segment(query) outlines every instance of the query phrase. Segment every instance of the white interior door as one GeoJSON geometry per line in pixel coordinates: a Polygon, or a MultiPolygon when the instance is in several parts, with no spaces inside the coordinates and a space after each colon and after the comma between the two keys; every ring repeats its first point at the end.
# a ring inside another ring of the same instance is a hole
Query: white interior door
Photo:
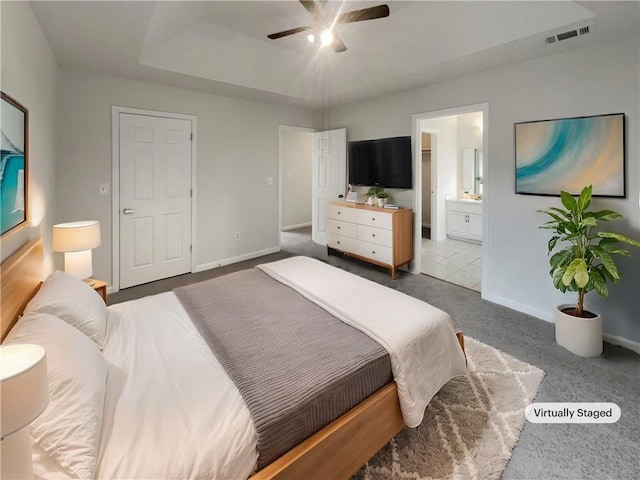
{"type": "Polygon", "coordinates": [[[314,133],[313,187],[312,220],[312,238],[314,242],[326,246],[326,208],[327,202],[343,199],[346,187],[346,129],[339,129],[314,133]]]}
{"type": "Polygon", "coordinates": [[[119,178],[120,192],[119,201],[120,261],[120,289],[185,273],[191,272],[191,202],[192,122],[189,120],[119,113],[119,143],[120,155],[119,178]]]}

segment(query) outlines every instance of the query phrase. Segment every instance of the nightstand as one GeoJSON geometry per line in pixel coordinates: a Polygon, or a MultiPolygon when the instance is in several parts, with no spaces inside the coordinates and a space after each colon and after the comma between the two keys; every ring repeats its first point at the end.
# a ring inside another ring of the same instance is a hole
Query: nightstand
{"type": "Polygon", "coordinates": [[[107,299],[107,284],[105,281],[93,279],[95,284],[91,285],[94,290],[99,294],[100,294],[106,305],[107,299]]]}

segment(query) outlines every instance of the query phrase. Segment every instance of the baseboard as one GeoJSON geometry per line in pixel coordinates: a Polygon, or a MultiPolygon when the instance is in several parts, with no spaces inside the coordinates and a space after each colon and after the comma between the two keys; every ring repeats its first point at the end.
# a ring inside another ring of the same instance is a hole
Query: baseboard
{"type": "Polygon", "coordinates": [[[208,270],[232,264],[266,255],[279,252],[281,248],[277,247],[273,247],[271,248],[257,251],[234,257],[232,257],[202,264],[197,265],[194,273],[208,270]]]}
{"type": "MultiPolygon", "coordinates": [[[[553,312],[544,311],[505,298],[500,296],[489,294],[483,294],[482,298],[486,300],[512,309],[535,317],[550,323],[554,323],[554,316],[553,312]]],[[[604,332],[603,337],[604,341],[608,343],[626,348],[636,353],[640,354],[640,343],[621,336],[604,332]]]]}
{"type": "Polygon", "coordinates": [[[311,221],[306,223],[298,224],[297,225],[283,226],[281,229],[281,231],[285,231],[292,230],[300,228],[308,227],[312,225],[311,221]]]}
{"type": "Polygon", "coordinates": [[[603,337],[605,342],[625,348],[630,350],[640,355],[640,343],[617,335],[611,334],[604,332],[603,337]]]}
{"type": "Polygon", "coordinates": [[[538,309],[512,300],[504,297],[483,292],[482,298],[486,300],[512,309],[535,317],[551,323],[554,322],[553,312],[538,309]]]}

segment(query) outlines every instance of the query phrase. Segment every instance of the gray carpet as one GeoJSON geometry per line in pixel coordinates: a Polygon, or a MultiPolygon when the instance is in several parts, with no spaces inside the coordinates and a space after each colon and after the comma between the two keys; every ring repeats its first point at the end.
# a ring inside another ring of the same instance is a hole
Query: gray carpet
{"type": "Polygon", "coordinates": [[[361,469],[351,480],[430,480],[434,478],[446,480],[499,480],[525,424],[525,408],[534,400],[545,373],[536,367],[518,360],[488,345],[466,336],[465,348],[468,365],[467,375],[454,378],[445,385],[430,402],[422,422],[417,428],[405,428],[397,435],[361,469]]]}
{"type": "Polygon", "coordinates": [[[391,281],[387,270],[354,259],[327,255],[326,249],[313,243],[306,229],[282,233],[282,252],[200,273],[180,276],[125,290],[109,296],[108,303],[115,303],[150,294],[166,291],[178,286],[235,271],[291,255],[308,255],[421,299],[448,312],[456,325],[468,335],[546,371],[536,402],[615,402],[622,409],[622,418],[615,424],[603,425],[555,424],[527,424],[503,474],[503,479],[640,479],[640,356],[623,348],[606,344],[602,357],[582,360],[555,344],[553,325],[535,318],[483,300],[478,293],[425,275],[412,275],[400,270],[397,281],[391,281]]]}

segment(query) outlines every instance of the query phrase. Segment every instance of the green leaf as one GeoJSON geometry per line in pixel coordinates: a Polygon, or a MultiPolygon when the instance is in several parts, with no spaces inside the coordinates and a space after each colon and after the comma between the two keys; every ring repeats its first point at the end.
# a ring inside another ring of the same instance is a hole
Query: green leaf
{"type": "Polygon", "coordinates": [[[578,232],[578,226],[577,226],[572,222],[567,221],[564,221],[560,222],[560,228],[561,226],[563,232],[574,233],[574,234],[578,232]]]}
{"type": "Polygon", "coordinates": [[[571,249],[566,249],[558,252],[553,255],[549,260],[550,265],[552,269],[556,269],[560,267],[565,267],[569,265],[574,257],[573,253],[571,249]]]}
{"type": "Polygon", "coordinates": [[[602,263],[603,268],[608,272],[613,279],[619,280],[620,278],[615,263],[609,254],[605,251],[601,249],[592,249],[593,253],[599,258],[602,263]]]}
{"type": "Polygon", "coordinates": [[[588,290],[594,290],[601,296],[607,298],[609,292],[606,284],[606,280],[602,273],[597,269],[593,269],[590,276],[590,282],[588,286],[588,290]]]}
{"type": "Polygon", "coordinates": [[[587,218],[583,218],[583,219],[579,224],[580,227],[595,227],[597,224],[597,220],[593,217],[585,217],[587,218]]]}
{"type": "Polygon", "coordinates": [[[573,280],[579,288],[584,288],[587,284],[589,280],[589,275],[586,262],[583,258],[576,258],[570,263],[565,272],[562,278],[563,283],[567,286],[569,286],[573,280]]]}
{"type": "Polygon", "coordinates": [[[597,247],[607,252],[610,254],[617,254],[625,256],[630,256],[630,252],[617,246],[617,242],[613,243],[608,243],[600,242],[599,247],[597,247]]]}
{"type": "Polygon", "coordinates": [[[566,285],[563,283],[562,279],[566,268],[557,268],[551,272],[553,281],[554,287],[563,293],[567,291],[566,285]]]}
{"type": "Polygon", "coordinates": [[[611,273],[606,269],[605,269],[603,265],[599,270],[603,275],[605,279],[611,281],[612,283],[616,283],[619,279],[619,274],[617,274],[617,268],[616,270],[616,274],[618,278],[613,277],[611,273]]]}
{"type": "Polygon", "coordinates": [[[561,199],[562,203],[568,210],[574,214],[577,210],[577,203],[575,199],[572,195],[567,192],[563,191],[561,191],[561,199]]]}
{"type": "Polygon", "coordinates": [[[550,253],[554,248],[560,238],[559,236],[555,236],[551,238],[548,243],[548,253],[550,253]]]}
{"type": "Polygon", "coordinates": [[[579,197],[577,204],[578,211],[584,211],[589,205],[591,201],[592,193],[592,186],[590,185],[583,188],[579,197]]]}
{"type": "Polygon", "coordinates": [[[547,211],[543,211],[542,213],[544,213],[552,217],[553,221],[549,221],[548,223],[559,223],[563,221],[563,219],[559,216],[551,212],[547,211]]]}
{"type": "Polygon", "coordinates": [[[614,211],[608,210],[601,210],[603,211],[594,212],[590,212],[590,216],[591,214],[596,220],[609,221],[614,220],[618,218],[622,218],[622,215],[614,211]]]}
{"type": "Polygon", "coordinates": [[[640,248],[640,242],[620,234],[614,233],[602,232],[598,232],[598,236],[602,238],[609,238],[617,240],[615,241],[626,243],[640,248]]]}
{"type": "Polygon", "coordinates": [[[550,207],[549,209],[550,211],[554,211],[558,213],[568,220],[572,220],[571,212],[566,212],[568,211],[555,207],[550,207]]]}

